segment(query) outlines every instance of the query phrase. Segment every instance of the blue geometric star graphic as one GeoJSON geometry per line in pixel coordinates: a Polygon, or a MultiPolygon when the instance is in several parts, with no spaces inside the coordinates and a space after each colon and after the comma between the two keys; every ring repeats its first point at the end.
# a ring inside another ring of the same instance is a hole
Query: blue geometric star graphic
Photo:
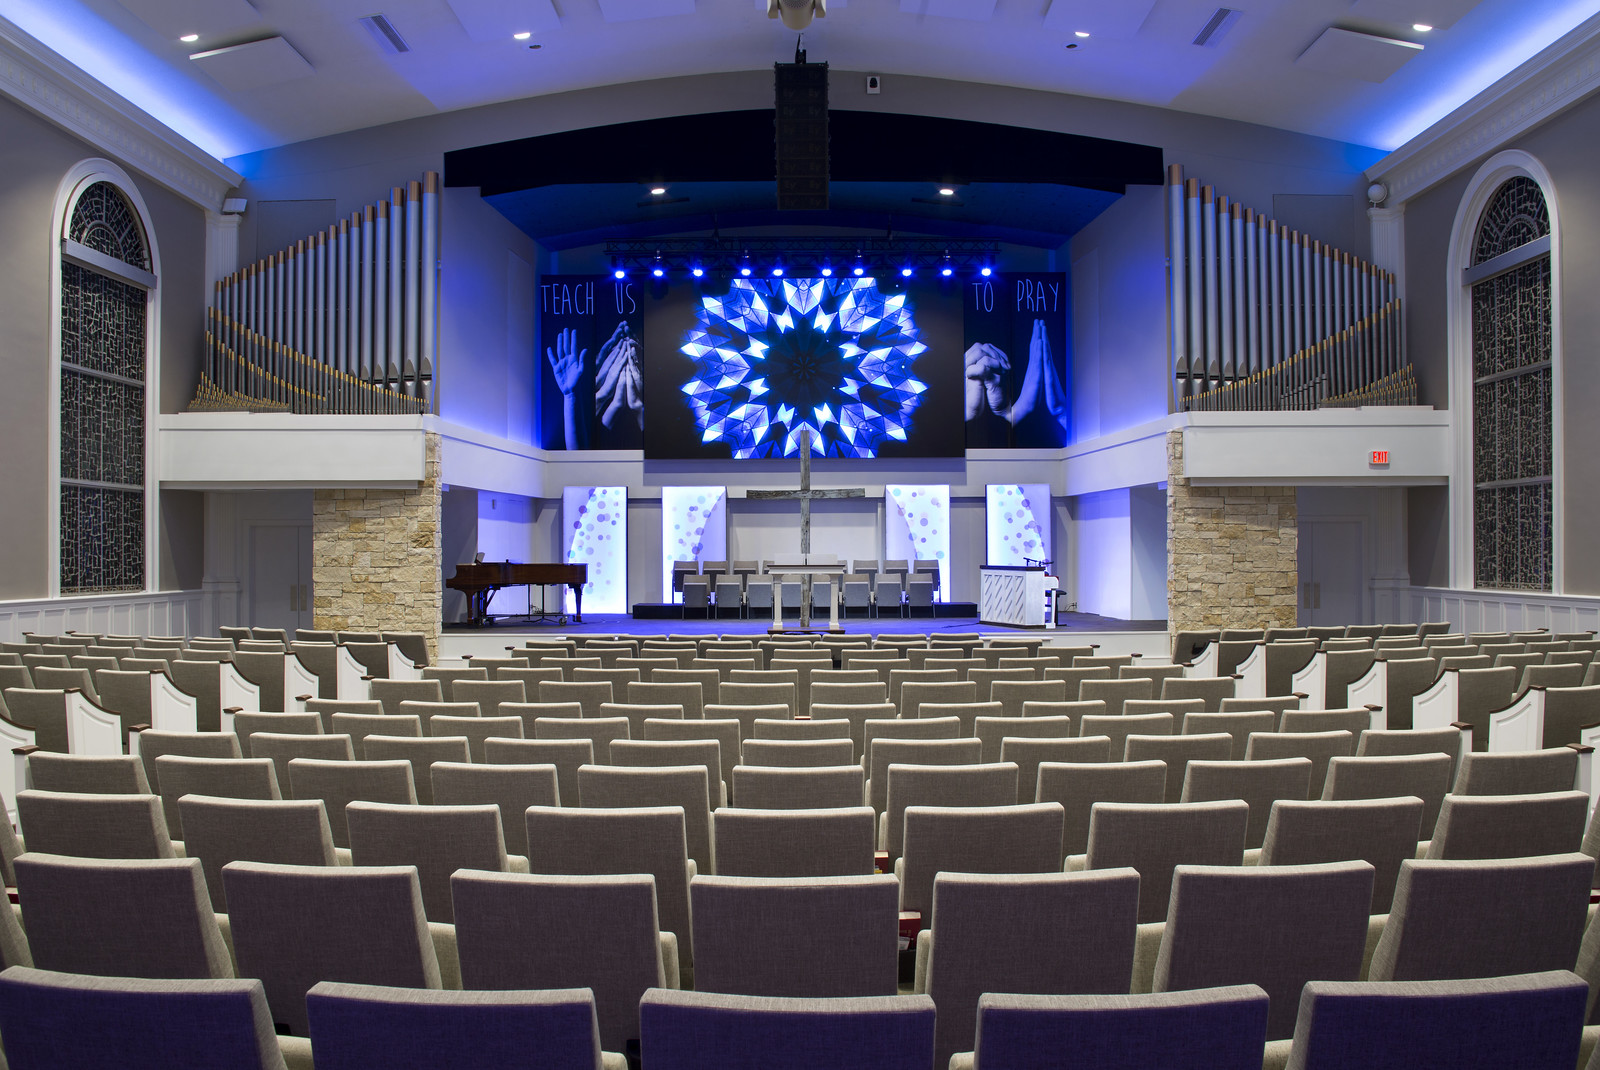
{"type": "Polygon", "coordinates": [[[705,443],[728,442],[735,458],[794,456],[799,453],[801,432],[810,429],[813,455],[872,459],[885,441],[905,442],[911,418],[928,386],[912,374],[913,361],[925,350],[906,294],[882,294],[873,278],[814,278],[810,279],[734,279],[724,296],[702,296],[696,325],[687,331],[680,350],[695,362],[695,376],[682,386],[705,443]]]}

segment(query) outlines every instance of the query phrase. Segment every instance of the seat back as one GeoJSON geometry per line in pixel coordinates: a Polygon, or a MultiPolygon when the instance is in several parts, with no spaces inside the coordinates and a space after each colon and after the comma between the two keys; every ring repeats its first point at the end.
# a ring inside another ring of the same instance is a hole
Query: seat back
{"type": "Polygon", "coordinates": [[[712,815],[719,876],[795,878],[873,874],[877,823],[869,807],[859,806],[833,809],[752,809],[724,807],[712,815]]]}
{"type": "Polygon", "coordinates": [[[1061,837],[1064,813],[1059,803],[977,807],[949,807],[911,806],[905,811],[901,885],[901,910],[921,911],[926,919],[932,910],[933,881],[939,872],[999,873],[1029,873],[1060,872],[1062,864],[1061,837]]]}
{"type": "Polygon", "coordinates": [[[487,717],[501,716],[501,703],[523,703],[529,699],[523,681],[511,679],[477,680],[463,679],[452,683],[453,702],[470,702],[478,704],[480,716],[487,717]]]}
{"type": "Polygon", "coordinates": [[[1272,806],[1259,861],[1260,866],[1291,866],[1362,859],[1374,869],[1371,910],[1373,914],[1386,914],[1390,911],[1401,862],[1415,856],[1423,811],[1422,800],[1410,796],[1404,798],[1336,801],[1305,801],[1277,800],[1272,806]]]}
{"type": "Polygon", "coordinates": [[[970,807],[997,807],[1016,805],[1017,783],[1017,767],[1008,763],[933,765],[891,764],[886,771],[888,783],[885,811],[886,833],[883,841],[891,862],[901,856],[904,839],[904,813],[909,806],[970,807]]]}
{"type": "Polygon", "coordinates": [[[1271,711],[1211,712],[1190,713],[1184,716],[1181,729],[1182,734],[1192,736],[1217,733],[1225,733],[1232,737],[1231,759],[1237,761],[1245,758],[1247,744],[1250,734],[1257,732],[1271,732],[1276,730],[1279,716],[1271,711]]]}
{"type": "Polygon", "coordinates": [[[214,911],[227,914],[226,886],[221,874],[224,867],[235,860],[303,866],[334,866],[339,864],[326,807],[322,800],[245,800],[190,794],[179,800],[179,808],[187,820],[185,846],[188,857],[200,859],[214,911]]]}
{"type": "Polygon", "coordinates": [[[898,883],[892,874],[785,879],[701,875],[690,884],[696,953],[695,990],[768,997],[845,997],[895,994],[897,990],[898,883]],[[762,954],[749,953],[758,944],[762,954]]]}
{"type": "Polygon", "coordinates": [[[1165,805],[1098,803],[1092,810],[1085,864],[1087,869],[1130,867],[1140,872],[1140,922],[1155,922],[1166,918],[1173,872],[1179,864],[1239,866],[1242,862],[1249,807],[1241,800],[1165,805]]]}
{"type": "Polygon", "coordinates": [[[452,923],[454,918],[449,879],[457,869],[506,871],[507,860],[498,805],[439,805],[393,804],[358,801],[347,805],[352,864],[366,867],[414,866],[417,871],[425,911],[430,922],[452,923]]]}
{"type": "Polygon", "coordinates": [[[368,759],[357,761],[331,761],[315,759],[295,759],[290,762],[291,795],[298,800],[320,800],[324,802],[333,843],[339,847],[351,847],[347,818],[347,806],[357,801],[403,805],[416,803],[415,770],[411,762],[401,759],[368,759]]]}
{"type": "Polygon", "coordinates": [[[1176,803],[1181,799],[1187,763],[1193,760],[1227,761],[1232,753],[1233,737],[1225,732],[1176,736],[1132,735],[1127,738],[1123,760],[1130,762],[1161,760],[1167,764],[1166,801],[1176,803]]]}
{"type": "Polygon", "coordinates": [[[1320,800],[1325,787],[1328,765],[1333,758],[1350,756],[1354,748],[1354,736],[1347,731],[1299,732],[1283,731],[1274,733],[1252,732],[1247,743],[1245,755],[1246,760],[1272,760],[1301,757],[1312,761],[1307,798],[1320,800]]]}
{"type": "Polygon", "coordinates": [[[364,744],[367,737],[373,735],[408,736],[420,739],[424,733],[420,716],[403,714],[399,715],[354,713],[333,713],[330,734],[347,735],[351,738],[353,756],[357,761],[366,759],[364,744]]]}
{"type": "Polygon", "coordinates": [[[1109,739],[1104,736],[1075,737],[1071,736],[1045,737],[1007,736],[1001,740],[1000,760],[1018,765],[1018,804],[1044,800],[1038,799],[1038,771],[1041,764],[1046,762],[1065,763],[1100,763],[1109,761],[1109,739]]]}
{"type": "Polygon", "coordinates": [[[18,824],[29,851],[76,857],[107,859],[158,859],[175,857],[159,797],[148,794],[98,794],[23,790],[16,795],[18,824]]]}
{"type": "Polygon", "coordinates": [[[223,871],[235,955],[241,975],[261,978],[275,1022],[299,1037],[308,1035],[307,993],[317,982],[331,980],[422,989],[440,989],[442,977],[424,912],[417,873],[414,867],[294,866],[238,861],[228,864],[223,871]]]}
{"type": "Polygon", "coordinates": [[[1452,791],[1461,795],[1515,795],[1570,791],[1575,787],[1579,768],[1579,753],[1569,747],[1562,746],[1537,751],[1492,753],[1474,752],[1463,755],[1452,791]]]}
{"type": "Polygon", "coordinates": [[[1303,801],[1307,800],[1312,761],[1301,756],[1281,759],[1237,761],[1193,761],[1188,764],[1180,801],[1186,803],[1234,799],[1244,800],[1250,806],[1245,845],[1249,849],[1262,847],[1273,802],[1281,800],[1303,801]]]}
{"type": "Polygon", "coordinates": [[[527,855],[525,812],[529,806],[559,806],[557,771],[553,764],[492,765],[448,762],[435,762],[431,768],[433,796],[437,806],[456,806],[490,804],[499,807],[504,845],[508,854],[527,855]]]}
{"type": "Polygon", "coordinates": [[[1424,806],[1420,834],[1425,840],[1432,837],[1443,800],[1450,784],[1450,758],[1439,754],[1416,754],[1381,756],[1358,756],[1348,758],[1336,757],[1330,760],[1327,778],[1321,798],[1327,800],[1374,799],[1412,796],[1422,799],[1424,806]]]}
{"type": "Polygon", "coordinates": [[[559,805],[576,805],[578,797],[577,771],[581,766],[594,763],[593,744],[589,739],[491,739],[485,741],[485,765],[552,765],[556,771],[559,805]]]}
{"type": "MultiPolygon", "coordinates": [[[[456,938],[465,990],[502,991],[586,988],[593,992],[601,1048],[620,1053],[639,1037],[638,1003],[648,989],[666,986],[653,879],[643,874],[581,876],[460,871],[451,878],[456,938]]],[[[447,1061],[459,1058],[459,1053],[450,1052],[447,1061]]]]}
{"type": "Polygon", "coordinates": [[[639,1006],[643,1049],[649,1053],[651,1070],[696,1070],[708,1066],[760,1066],[783,1070],[829,1065],[849,1070],[870,1066],[875,1070],[927,1070],[933,1060],[935,1008],[927,996],[887,996],[817,999],[781,999],[659,989],[647,993],[639,1006]]]}
{"type": "Polygon", "coordinates": [[[58,1067],[116,1066],[125,1070],[159,1070],[179,1066],[192,1070],[285,1070],[261,981],[251,979],[156,980],[128,977],[88,979],[78,975],[15,967],[0,974],[0,1030],[5,1031],[7,1061],[12,1070],[51,1070],[58,1067]]]}
{"type": "Polygon", "coordinates": [[[883,812],[887,804],[888,766],[892,764],[925,765],[972,765],[981,761],[982,743],[975,738],[961,739],[870,738],[870,743],[866,758],[868,774],[868,802],[877,812],[883,812]]]}
{"type": "Polygon", "coordinates": [[[1587,855],[1576,854],[1509,859],[1475,860],[1403,860],[1390,915],[1373,955],[1369,975],[1373,981],[1415,981],[1507,976],[1573,967],[1586,921],[1595,863],[1587,855]]]}
{"type": "Polygon", "coordinates": [[[1577,851],[1582,843],[1588,811],[1588,794],[1577,790],[1526,795],[1445,795],[1426,857],[1434,859],[1492,859],[1564,854],[1577,851]]]}
{"type": "Polygon", "coordinates": [[[1359,1052],[1362,1066],[1376,1070],[1406,1070],[1417,1065],[1417,1054],[1447,1037],[1449,1064],[1460,1070],[1496,1070],[1509,1064],[1536,1070],[1566,1070],[1578,1057],[1576,1049],[1586,986],[1566,971],[1487,979],[1424,981],[1405,983],[1314,981],[1306,985],[1298,1004],[1298,1018],[1289,1066],[1295,1069],[1342,1064],[1348,1053],[1359,1052]]]}
{"type": "Polygon", "coordinates": [[[694,961],[689,902],[689,865],[681,806],[612,808],[566,807],[530,807],[525,815],[530,873],[539,874],[592,875],[647,874],[653,877],[660,929],[677,935],[681,964],[690,968],[694,961]]]}
{"type": "Polygon", "coordinates": [[[392,762],[400,759],[410,763],[416,803],[428,805],[433,802],[431,768],[434,762],[469,762],[471,758],[468,740],[465,736],[413,737],[373,735],[367,737],[364,747],[368,762],[392,762]]]}
{"type": "Polygon", "coordinates": [[[1164,761],[1130,762],[1042,762],[1038,768],[1036,802],[1058,802],[1064,809],[1063,851],[1065,855],[1082,855],[1087,849],[1093,805],[1102,802],[1120,802],[1153,804],[1163,802],[1168,772],[1164,761]]]}
{"type": "Polygon", "coordinates": [[[1261,986],[1269,995],[1268,1040],[1281,1040],[1293,1036],[1299,995],[1307,981],[1317,979],[1352,981],[1359,977],[1366,942],[1374,868],[1362,860],[1307,865],[1270,867],[1179,865],[1173,874],[1169,909],[1155,968],[1154,991],[1210,988],[1243,981],[1261,986]]]}
{"type": "Polygon", "coordinates": [[[68,754],[46,751],[35,751],[28,756],[28,778],[34,788],[41,791],[107,794],[153,794],[143,765],[138,756],[101,756],[68,754]]]}
{"type": "Polygon", "coordinates": [[[1083,736],[1104,736],[1108,738],[1110,758],[1114,761],[1123,761],[1126,754],[1128,738],[1135,735],[1148,736],[1173,735],[1176,731],[1176,717],[1170,713],[1151,713],[1147,714],[1087,714],[1081,717],[1078,723],[1079,734],[1083,736]]]}
{"type": "Polygon", "coordinates": [[[710,830],[709,781],[707,766],[699,764],[684,766],[639,767],[587,766],[579,769],[579,799],[585,808],[629,808],[678,806],[684,809],[688,855],[704,873],[715,873],[714,850],[710,830]]]}
{"type": "Polygon", "coordinates": [[[332,716],[339,713],[373,716],[386,716],[383,704],[375,699],[363,700],[344,700],[329,698],[314,698],[306,700],[306,711],[316,713],[321,719],[324,733],[334,734],[332,716]]]}
{"type": "Polygon", "coordinates": [[[1231,676],[1208,677],[1170,678],[1162,681],[1159,697],[1167,699],[1201,698],[1205,703],[1205,710],[1211,712],[1220,712],[1222,700],[1235,696],[1235,679],[1231,676]]]}
{"type": "Polygon", "coordinates": [[[731,783],[733,801],[741,808],[775,810],[848,808],[862,805],[865,788],[865,772],[857,763],[843,766],[785,768],[762,766],[736,766],[731,783]]]}
{"type": "Polygon", "coordinates": [[[440,680],[404,680],[372,679],[370,683],[370,697],[382,704],[384,713],[400,713],[400,703],[405,701],[440,702],[445,701],[440,680]]]}

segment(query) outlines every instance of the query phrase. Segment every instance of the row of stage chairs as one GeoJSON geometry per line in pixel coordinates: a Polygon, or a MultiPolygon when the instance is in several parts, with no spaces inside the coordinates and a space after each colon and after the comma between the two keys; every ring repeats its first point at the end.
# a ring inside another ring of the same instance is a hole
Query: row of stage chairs
{"type": "MultiPolygon", "coordinates": [[[[783,562],[743,561],[679,561],[673,563],[672,588],[680,596],[684,617],[697,613],[708,618],[760,618],[772,615],[776,602],[784,616],[799,617],[804,594],[802,575],[785,571],[783,562]]],[[[842,574],[817,574],[812,582],[811,607],[813,614],[827,616],[836,610],[844,617],[933,616],[933,605],[942,587],[938,560],[855,560],[842,574]]]]}

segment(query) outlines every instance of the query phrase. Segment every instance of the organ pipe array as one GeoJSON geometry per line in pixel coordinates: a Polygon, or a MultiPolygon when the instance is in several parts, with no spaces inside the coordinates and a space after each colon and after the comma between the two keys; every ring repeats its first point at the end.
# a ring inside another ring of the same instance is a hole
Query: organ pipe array
{"type": "Polygon", "coordinates": [[[439,295],[440,175],[427,171],[421,181],[413,181],[335,224],[218,281],[207,323],[208,368],[191,409],[288,411],[297,413],[390,414],[435,412],[439,295]]]}
{"type": "Polygon", "coordinates": [[[1415,404],[1416,388],[1404,351],[1401,306],[1394,275],[1259,214],[1184,176],[1179,164],[1168,168],[1169,319],[1175,409],[1194,411],[1263,411],[1374,404],[1415,404]]]}

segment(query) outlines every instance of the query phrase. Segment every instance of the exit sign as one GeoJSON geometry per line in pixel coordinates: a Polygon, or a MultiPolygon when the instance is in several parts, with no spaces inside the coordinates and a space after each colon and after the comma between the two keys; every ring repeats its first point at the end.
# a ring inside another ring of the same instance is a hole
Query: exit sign
{"type": "Polygon", "coordinates": [[[1388,465],[1390,461],[1389,450],[1373,450],[1370,455],[1370,462],[1374,465],[1388,465]]]}

